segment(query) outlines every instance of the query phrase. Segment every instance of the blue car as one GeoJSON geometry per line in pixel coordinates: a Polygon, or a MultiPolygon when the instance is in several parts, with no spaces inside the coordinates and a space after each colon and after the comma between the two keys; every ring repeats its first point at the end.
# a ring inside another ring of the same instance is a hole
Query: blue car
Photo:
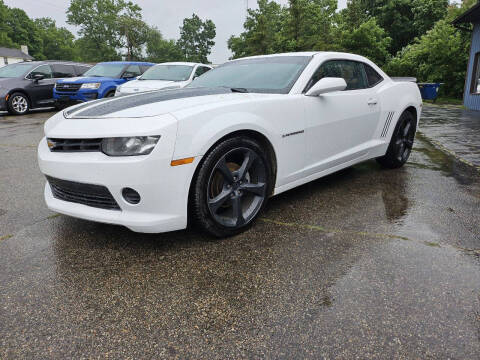
{"type": "Polygon", "coordinates": [[[133,80],[144,73],[147,69],[156,64],[145,62],[117,61],[113,62],[105,62],[99,63],[84,73],[82,77],[70,78],[57,81],[54,88],[53,97],[58,105],[68,105],[108,97],[113,97],[118,86],[128,81],[133,80]]]}

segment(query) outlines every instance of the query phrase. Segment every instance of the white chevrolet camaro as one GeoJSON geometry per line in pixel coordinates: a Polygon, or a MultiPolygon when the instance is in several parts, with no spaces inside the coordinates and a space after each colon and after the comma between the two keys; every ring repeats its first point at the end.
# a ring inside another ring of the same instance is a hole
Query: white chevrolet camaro
{"type": "Polygon", "coordinates": [[[420,93],[415,83],[391,80],[379,67],[363,57],[346,53],[308,52],[253,57],[231,61],[208,72],[184,89],[154,92],[96,101],[71,107],[49,119],[45,125],[45,136],[38,146],[38,159],[41,171],[46,175],[45,198],[49,208],[60,213],[88,220],[123,225],[137,232],[162,232],[183,229],[192,222],[215,236],[229,236],[247,229],[260,214],[269,197],[363,161],[374,158],[386,168],[398,168],[407,161],[411,151],[422,105],[420,93]]]}

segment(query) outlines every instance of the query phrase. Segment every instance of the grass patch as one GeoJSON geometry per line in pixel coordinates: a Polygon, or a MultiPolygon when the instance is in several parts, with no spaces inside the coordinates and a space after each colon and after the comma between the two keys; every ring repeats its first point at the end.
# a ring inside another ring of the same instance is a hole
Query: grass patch
{"type": "Polygon", "coordinates": [[[463,104],[463,100],[461,99],[445,97],[439,97],[435,100],[437,101],[429,100],[422,100],[426,103],[440,105],[458,105],[462,106],[463,104]]]}

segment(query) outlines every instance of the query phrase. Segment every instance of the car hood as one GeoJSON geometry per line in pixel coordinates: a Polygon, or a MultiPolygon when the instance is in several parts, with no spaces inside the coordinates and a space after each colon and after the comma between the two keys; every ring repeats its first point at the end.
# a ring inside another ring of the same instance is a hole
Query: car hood
{"type": "Polygon", "coordinates": [[[125,96],[108,99],[104,99],[75,106],[65,110],[64,115],[66,119],[98,118],[141,118],[165,114],[169,113],[175,115],[175,112],[187,109],[192,110],[197,107],[203,111],[219,107],[231,102],[247,102],[253,100],[261,94],[233,93],[227,88],[183,88],[183,89],[156,91],[125,96]]]}
{"type": "Polygon", "coordinates": [[[59,83],[93,83],[111,81],[116,79],[108,77],[72,77],[74,78],[69,78],[63,79],[56,81],[59,83]]]}
{"type": "Polygon", "coordinates": [[[127,90],[139,89],[136,91],[146,91],[151,90],[160,89],[174,85],[181,82],[170,81],[166,80],[134,80],[129,82],[128,82],[121,86],[122,89],[129,89],[127,90]]]}
{"type": "Polygon", "coordinates": [[[14,84],[22,81],[25,78],[0,78],[0,88],[3,87],[11,85],[9,84],[14,84]]]}

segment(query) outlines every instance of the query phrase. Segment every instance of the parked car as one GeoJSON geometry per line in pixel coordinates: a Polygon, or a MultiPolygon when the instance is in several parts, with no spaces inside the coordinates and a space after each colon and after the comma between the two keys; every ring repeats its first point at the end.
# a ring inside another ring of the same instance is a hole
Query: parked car
{"type": "Polygon", "coordinates": [[[41,171],[46,175],[45,197],[48,207],[57,212],[89,220],[122,225],[139,232],[161,232],[182,229],[191,221],[209,233],[221,237],[236,234],[247,229],[260,214],[269,197],[363,161],[374,158],[384,167],[395,168],[403,166],[410,156],[422,107],[422,99],[417,85],[412,82],[395,82],[370,60],[358,55],[330,52],[310,52],[252,57],[231,61],[208,72],[183,89],[147,93],[71,108],[54,116],[45,123],[45,136],[38,146],[38,157],[41,171]]]}
{"type": "Polygon", "coordinates": [[[84,73],[82,77],[57,81],[54,89],[53,96],[56,100],[59,106],[63,106],[108,97],[114,97],[117,86],[135,79],[155,64],[146,62],[114,61],[116,62],[105,62],[99,63],[84,73]]]}
{"type": "Polygon", "coordinates": [[[73,77],[83,75],[91,66],[86,64],[63,61],[33,61],[31,62],[24,62],[7,65],[0,68],[0,110],[6,110],[12,114],[18,115],[27,113],[30,109],[54,106],[53,89],[55,82],[60,79],[73,77]]]}
{"type": "Polygon", "coordinates": [[[209,65],[187,62],[170,62],[156,65],[150,68],[136,80],[134,80],[117,87],[116,96],[162,89],[171,89],[182,88],[188,85],[196,78],[213,68],[209,65]]]}

